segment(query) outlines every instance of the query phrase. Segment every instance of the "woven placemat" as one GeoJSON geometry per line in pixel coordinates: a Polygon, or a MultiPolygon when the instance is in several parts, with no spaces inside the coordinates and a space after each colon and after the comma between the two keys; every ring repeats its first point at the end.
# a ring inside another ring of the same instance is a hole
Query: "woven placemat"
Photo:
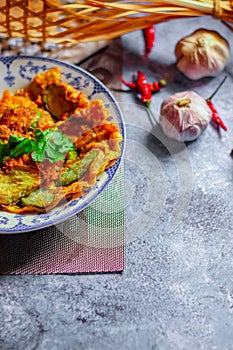
{"type": "MultiPolygon", "coordinates": [[[[71,273],[112,272],[122,271],[125,266],[125,222],[124,199],[124,171],[122,162],[109,186],[104,191],[91,205],[81,212],[68,220],[55,226],[29,233],[25,233],[5,235],[0,235],[0,274],[38,274],[71,273]]],[[[82,66],[100,79],[109,87],[119,87],[121,68],[121,52],[119,40],[116,40],[103,52],[84,60],[82,66]]]]}
{"type": "Polygon", "coordinates": [[[111,183],[107,188],[94,203],[80,213],[60,224],[41,230],[27,233],[4,235],[0,235],[0,274],[35,274],[101,272],[123,271],[125,264],[125,236],[124,223],[125,219],[124,210],[124,178],[123,165],[121,165],[111,183]]]}

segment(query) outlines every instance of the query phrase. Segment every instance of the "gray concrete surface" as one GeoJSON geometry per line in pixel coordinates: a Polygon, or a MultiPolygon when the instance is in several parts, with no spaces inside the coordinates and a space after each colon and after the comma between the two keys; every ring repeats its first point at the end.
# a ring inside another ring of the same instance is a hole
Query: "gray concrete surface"
{"type": "Polygon", "coordinates": [[[198,28],[203,27],[217,30],[232,43],[233,34],[219,21],[206,18],[177,21],[157,25],[157,40],[154,50],[148,59],[142,58],[143,40],[140,31],[122,37],[124,51],[124,77],[128,79],[139,69],[146,73],[150,82],[167,76],[168,86],[153,97],[152,108],[154,114],[158,116],[161,101],[171,93],[191,89],[207,98],[227,73],[228,79],[213,101],[228,127],[228,131],[219,133],[210,125],[197,141],[184,145],[171,142],[164,138],[158,126],[152,126],[145,109],[133,94],[123,93],[119,99],[125,118],[127,129],[127,145],[125,157],[125,179],[127,234],[127,259],[125,271],[121,274],[26,276],[0,276],[0,349],[7,350],[90,350],[94,349],[111,350],[145,350],[149,349],[170,350],[233,350],[233,314],[232,253],[233,249],[232,226],[233,160],[229,154],[233,145],[233,64],[232,55],[225,71],[215,78],[207,78],[194,82],[187,79],[175,68],[174,45],[180,38],[198,28]]]}

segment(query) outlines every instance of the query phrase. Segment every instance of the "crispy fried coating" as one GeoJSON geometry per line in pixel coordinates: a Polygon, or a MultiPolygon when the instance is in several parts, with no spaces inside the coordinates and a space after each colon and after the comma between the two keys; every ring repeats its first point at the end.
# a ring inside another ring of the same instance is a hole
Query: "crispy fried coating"
{"type": "Polygon", "coordinates": [[[9,158],[0,157],[0,209],[16,213],[28,213],[48,211],[65,201],[82,196],[91,187],[95,184],[98,175],[114,163],[121,154],[121,148],[122,136],[118,125],[111,121],[111,113],[100,100],[90,101],[85,93],[62,81],[62,72],[57,66],[44,72],[37,74],[27,88],[16,91],[14,95],[9,91],[5,91],[0,101],[0,154],[11,135],[27,138],[34,141],[36,129],[43,131],[47,129],[59,130],[73,141],[73,150],[65,155],[65,159],[51,163],[47,158],[40,162],[34,162],[31,152],[17,157],[9,158]]]}

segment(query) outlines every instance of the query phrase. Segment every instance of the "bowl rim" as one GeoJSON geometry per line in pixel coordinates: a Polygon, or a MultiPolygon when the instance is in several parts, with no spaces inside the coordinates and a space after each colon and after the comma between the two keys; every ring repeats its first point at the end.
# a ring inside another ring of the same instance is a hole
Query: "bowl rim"
{"type": "MultiPolygon", "coordinates": [[[[0,60],[4,65],[7,62],[13,63],[16,60],[26,60],[43,61],[52,63],[63,66],[69,69],[70,68],[75,71],[80,72],[85,76],[86,76],[94,82],[101,86],[103,90],[101,92],[109,96],[109,103],[113,104],[114,108],[116,112],[116,116],[120,125],[120,129],[123,139],[121,143],[121,154],[113,166],[116,168],[113,174],[109,180],[109,178],[104,182],[99,191],[96,191],[86,202],[84,198],[83,204],[80,209],[73,211],[73,206],[69,206],[70,210],[69,213],[65,213],[62,215],[60,215],[56,218],[50,219],[46,222],[38,223],[34,226],[17,230],[11,229],[4,229],[0,226],[0,234],[16,234],[30,232],[44,229],[61,223],[69,219],[83,210],[96,200],[112,181],[119,169],[124,157],[126,142],[126,129],[123,114],[116,99],[108,87],[92,74],[78,65],[57,59],[41,56],[32,56],[22,55],[18,56],[10,55],[6,56],[0,55],[0,60]]],[[[0,218],[2,213],[12,214],[12,216],[20,217],[31,216],[49,215],[50,212],[46,212],[41,214],[16,214],[3,211],[0,211],[0,218]]],[[[54,207],[51,212],[57,208],[58,207],[54,207]]],[[[85,193],[83,197],[85,198],[85,193]]]]}

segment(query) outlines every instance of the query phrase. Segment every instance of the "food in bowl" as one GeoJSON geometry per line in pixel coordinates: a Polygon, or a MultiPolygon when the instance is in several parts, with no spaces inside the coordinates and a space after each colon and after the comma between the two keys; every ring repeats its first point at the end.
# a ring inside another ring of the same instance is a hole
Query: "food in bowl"
{"type": "Polygon", "coordinates": [[[101,100],[90,101],[85,93],[62,81],[60,68],[56,67],[36,75],[27,87],[16,91],[13,95],[9,90],[4,91],[0,103],[0,209],[18,214],[27,213],[44,212],[52,209],[62,202],[82,196],[96,183],[98,175],[114,164],[121,154],[122,135],[117,124],[111,122],[111,115],[109,111],[101,100]]]}

